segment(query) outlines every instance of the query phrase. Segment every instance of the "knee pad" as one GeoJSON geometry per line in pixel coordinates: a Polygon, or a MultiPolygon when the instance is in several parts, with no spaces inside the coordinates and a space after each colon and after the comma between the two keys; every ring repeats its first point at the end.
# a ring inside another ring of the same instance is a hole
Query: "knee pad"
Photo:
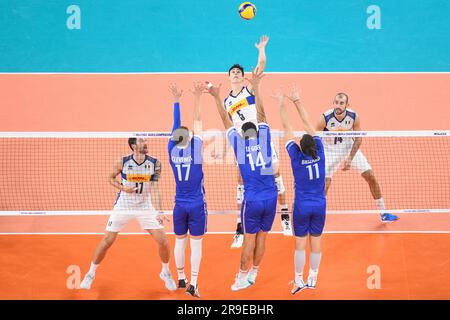
{"type": "Polygon", "coordinates": [[[285,188],[281,174],[279,177],[275,178],[275,182],[277,187],[278,193],[279,195],[284,193],[286,191],[285,188]]]}

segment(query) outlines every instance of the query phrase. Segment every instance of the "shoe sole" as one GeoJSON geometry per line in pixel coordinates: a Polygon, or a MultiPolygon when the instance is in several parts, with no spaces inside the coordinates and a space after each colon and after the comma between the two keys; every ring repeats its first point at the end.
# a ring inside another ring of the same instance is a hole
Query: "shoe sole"
{"type": "Polygon", "coordinates": [[[252,284],[247,285],[249,286],[237,288],[233,288],[233,287],[232,285],[231,290],[235,292],[241,290],[249,288],[252,284]]]}
{"type": "Polygon", "coordinates": [[[306,286],[298,289],[294,292],[291,291],[292,296],[293,295],[297,294],[297,293],[302,291],[306,289],[308,287],[306,286]]]}

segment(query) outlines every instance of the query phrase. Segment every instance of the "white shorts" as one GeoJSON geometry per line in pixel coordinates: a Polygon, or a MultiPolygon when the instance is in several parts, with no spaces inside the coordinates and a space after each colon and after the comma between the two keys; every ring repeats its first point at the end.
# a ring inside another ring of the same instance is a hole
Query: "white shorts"
{"type": "MultiPolygon", "coordinates": [[[[326,171],[326,177],[331,178],[338,168],[341,163],[347,158],[351,151],[352,145],[345,146],[329,146],[325,145],[326,171]]],[[[360,150],[358,150],[353,159],[351,163],[351,168],[357,170],[361,174],[367,171],[372,169],[366,158],[360,150]]]]}
{"type": "Polygon", "coordinates": [[[127,225],[129,221],[136,218],[140,225],[143,230],[150,230],[163,229],[164,227],[156,218],[158,214],[151,204],[147,202],[140,204],[135,204],[131,206],[128,203],[125,208],[122,201],[118,201],[114,207],[107,223],[106,230],[110,232],[119,232],[127,225]]]}

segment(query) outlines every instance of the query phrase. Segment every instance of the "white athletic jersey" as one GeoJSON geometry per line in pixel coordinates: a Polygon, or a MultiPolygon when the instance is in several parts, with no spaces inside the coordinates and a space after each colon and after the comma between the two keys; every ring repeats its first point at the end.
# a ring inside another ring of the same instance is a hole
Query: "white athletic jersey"
{"type": "MultiPolygon", "coordinates": [[[[325,126],[323,131],[352,131],[354,124],[357,115],[356,112],[351,109],[347,108],[345,112],[346,112],[345,117],[340,121],[336,118],[334,113],[334,109],[327,110],[323,115],[325,119],[325,126]]],[[[354,138],[349,138],[337,137],[333,138],[324,138],[323,140],[324,144],[331,145],[349,145],[353,144],[354,138]]]]}
{"type": "Polygon", "coordinates": [[[227,111],[230,116],[234,126],[240,133],[242,124],[249,121],[253,122],[256,126],[258,125],[257,116],[257,112],[255,102],[255,96],[244,86],[237,96],[233,96],[231,91],[228,97],[224,101],[224,105],[227,111]]]}
{"type": "Polygon", "coordinates": [[[140,164],[135,161],[133,155],[130,155],[122,158],[122,163],[123,167],[121,173],[122,185],[128,187],[137,187],[137,190],[133,193],[128,193],[123,191],[119,191],[115,204],[119,204],[120,207],[126,206],[122,209],[126,209],[127,205],[133,206],[139,204],[148,203],[151,207],[150,182],[159,180],[161,169],[160,162],[156,159],[146,155],[144,161],[140,164]]]}

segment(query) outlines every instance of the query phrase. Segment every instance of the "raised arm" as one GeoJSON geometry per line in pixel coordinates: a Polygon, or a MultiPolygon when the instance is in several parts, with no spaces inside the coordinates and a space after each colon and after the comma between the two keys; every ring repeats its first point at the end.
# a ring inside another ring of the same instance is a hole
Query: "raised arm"
{"type": "MultiPolygon", "coordinates": [[[[269,39],[266,35],[262,35],[264,36],[261,36],[260,41],[259,43],[255,43],[255,46],[258,50],[258,60],[257,65],[255,69],[258,73],[262,73],[265,69],[266,65],[266,60],[267,62],[265,48],[269,40],[269,39]]],[[[254,93],[254,89],[252,84],[251,83],[248,87],[248,89],[253,93],[254,93]]]]}
{"type": "Polygon", "coordinates": [[[303,124],[306,132],[311,135],[314,136],[316,133],[310,121],[309,116],[300,100],[300,94],[298,88],[294,85],[290,85],[289,88],[290,88],[290,92],[288,96],[288,97],[294,104],[299,114],[303,124]]]}
{"type": "Polygon", "coordinates": [[[179,90],[179,89],[176,84],[170,84],[169,89],[171,92],[174,98],[174,102],[173,123],[173,127],[171,132],[173,133],[174,131],[175,130],[181,126],[180,103],[179,105],[179,102],[180,98],[183,92],[183,90],[179,90]]]}
{"type": "Polygon", "coordinates": [[[261,79],[265,76],[262,72],[260,72],[256,69],[252,71],[252,78],[250,79],[246,78],[247,81],[252,85],[253,89],[253,93],[255,96],[255,101],[257,113],[257,118],[258,122],[266,122],[266,117],[263,102],[260,91],[260,83],[261,79]]]}
{"type": "Polygon", "coordinates": [[[280,90],[276,90],[272,95],[272,96],[277,102],[279,106],[280,110],[280,115],[283,126],[285,133],[286,140],[290,140],[294,138],[294,134],[285,105],[284,95],[282,91],[280,90]]]}
{"type": "Polygon", "coordinates": [[[202,131],[201,109],[200,102],[201,97],[202,93],[206,90],[206,85],[203,83],[196,82],[198,83],[194,83],[194,87],[191,91],[193,94],[195,98],[194,109],[193,132],[196,135],[201,135],[202,131]]]}
{"type": "Polygon", "coordinates": [[[232,127],[232,123],[230,119],[223,103],[220,97],[220,91],[221,85],[220,83],[218,87],[213,86],[210,82],[208,86],[207,85],[207,89],[208,93],[212,95],[215,101],[216,107],[226,130],[231,127],[232,127]]]}

